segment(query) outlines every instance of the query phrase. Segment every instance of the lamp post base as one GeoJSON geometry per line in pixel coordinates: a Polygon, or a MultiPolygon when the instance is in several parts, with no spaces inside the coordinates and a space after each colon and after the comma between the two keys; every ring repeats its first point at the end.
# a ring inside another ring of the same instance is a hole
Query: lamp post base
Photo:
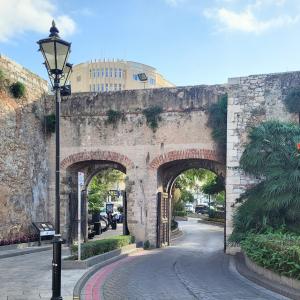
{"type": "Polygon", "coordinates": [[[63,299],[61,295],[61,255],[62,239],[60,234],[56,234],[54,235],[53,244],[53,251],[52,272],[52,296],[51,300],[61,300],[63,299]]]}

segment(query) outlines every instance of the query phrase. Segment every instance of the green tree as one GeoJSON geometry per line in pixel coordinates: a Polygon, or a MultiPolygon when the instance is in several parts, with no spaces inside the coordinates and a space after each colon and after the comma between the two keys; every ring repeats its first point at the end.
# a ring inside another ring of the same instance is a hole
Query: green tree
{"type": "Polygon", "coordinates": [[[261,232],[270,228],[275,229],[284,226],[292,230],[300,226],[300,199],[299,195],[300,189],[300,155],[296,145],[300,142],[300,128],[295,124],[286,123],[275,121],[268,121],[252,129],[249,135],[249,142],[245,149],[240,161],[240,165],[244,171],[258,178],[259,183],[250,188],[243,194],[239,200],[242,204],[238,208],[234,217],[234,223],[233,240],[239,241],[248,232],[261,232]]]}
{"type": "Polygon", "coordinates": [[[106,200],[109,195],[114,196],[114,194],[111,194],[111,190],[117,182],[121,182],[125,180],[125,174],[117,170],[113,169],[108,169],[101,172],[94,176],[89,185],[88,190],[88,204],[90,212],[97,212],[103,207],[106,200]]]}

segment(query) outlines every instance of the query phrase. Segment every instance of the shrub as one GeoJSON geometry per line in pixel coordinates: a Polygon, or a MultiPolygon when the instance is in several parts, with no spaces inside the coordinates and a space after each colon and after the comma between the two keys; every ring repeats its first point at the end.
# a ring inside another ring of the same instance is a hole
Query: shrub
{"type": "Polygon", "coordinates": [[[10,91],[15,98],[20,98],[24,96],[25,94],[25,87],[23,83],[19,82],[16,82],[10,85],[10,91]]]}
{"type": "Polygon", "coordinates": [[[271,270],[281,275],[298,279],[300,279],[300,237],[296,235],[285,233],[269,233],[265,234],[250,234],[241,242],[241,246],[246,255],[253,261],[263,267],[271,270]]]}
{"type": "Polygon", "coordinates": [[[44,123],[45,128],[47,132],[54,133],[55,131],[55,114],[53,114],[45,116],[44,123]]]}
{"type": "Polygon", "coordinates": [[[150,244],[149,240],[147,240],[145,241],[143,246],[144,250],[150,249],[150,244]]]}
{"type": "Polygon", "coordinates": [[[4,81],[5,77],[5,74],[3,70],[1,68],[0,71],[0,82],[4,81]]]}
{"type": "Polygon", "coordinates": [[[174,211],[174,216],[184,217],[187,216],[187,212],[185,211],[174,211]]]}
{"type": "MultiPolygon", "coordinates": [[[[82,244],[81,249],[81,259],[86,259],[90,257],[108,252],[116,249],[120,249],[122,247],[130,244],[133,243],[134,239],[130,236],[115,236],[113,237],[101,240],[92,241],[85,243],[82,244]]],[[[72,254],[76,259],[78,256],[78,246],[76,245],[72,245],[71,250],[72,254]]]]}
{"type": "Polygon", "coordinates": [[[110,109],[106,112],[107,120],[107,124],[111,124],[115,126],[116,126],[117,123],[122,119],[124,119],[124,113],[122,113],[122,112],[110,109]]]}
{"type": "Polygon", "coordinates": [[[156,106],[150,106],[150,107],[143,110],[143,113],[146,118],[147,124],[151,129],[155,132],[158,127],[158,122],[162,120],[160,115],[163,111],[163,108],[159,106],[155,105],[156,106]]]}

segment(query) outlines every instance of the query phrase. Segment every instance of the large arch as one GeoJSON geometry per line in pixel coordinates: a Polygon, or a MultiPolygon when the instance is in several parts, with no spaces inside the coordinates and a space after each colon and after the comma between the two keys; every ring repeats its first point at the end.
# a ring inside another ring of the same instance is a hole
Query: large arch
{"type": "MultiPolygon", "coordinates": [[[[157,170],[157,189],[158,193],[157,198],[157,247],[164,245],[169,244],[170,240],[171,210],[171,193],[172,187],[178,176],[185,171],[191,169],[207,169],[222,177],[225,182],[226,172],[226,165],[215,150],[195,149],[184,149],[186,150],[173,151],[160,155],[152,160],[149,166],[153,170],[157,170]]],[[[226,232],[226,225],[224,231],[224,250],[226,242],[225,240],[226,232]]]]}
{"type": "Polygon", "coordinates": [[[88,151],[84,152],[81,152],[70,155],[61,161],[62,177],[61,175],[62,192],[61,196],[63,205],[65,206],[65,214],[64,218],[65,222],[65,236],[68,241],[72,241],[75,236],[76,238],[77,226],[76,222],[77,216],[78,188],[78,180],[77,176],[78,172],[84,173],[84,184],[82,192],[82,230],[85,241],[87,239],[87,204],[86,199],[88,186],[93,177],[102,171],[110,168],[118,170],[125,174],[134,166],[131,160],[126,156],[117,152],[105,151],[88,151]]]}

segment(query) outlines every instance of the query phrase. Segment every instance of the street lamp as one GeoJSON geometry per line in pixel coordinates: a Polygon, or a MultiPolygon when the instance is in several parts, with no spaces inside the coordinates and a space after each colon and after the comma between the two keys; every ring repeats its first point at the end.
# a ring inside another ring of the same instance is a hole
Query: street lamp
{"type": "Polygon", "coordinates": [[[61,91],[60,80],[62,79],[65,85],[68,79],[72,65],[67,65],[67,61],[70,51],[71,44],[61,39],[58,34],[59,32],[53,20],[50,30],[50,34],[48,38],[39,40],[37,43],[39,44],[39,49],[43,54],[45,61],[45,65],[55,93],[56,111],[56,121],[55,125],[56,139],[56,158],[55,199],[55,233],[53,241],[53,250],[52,273],[52,296],[51,300],[61,300],[61,251],[62,239],[60,233],[60,107],[61,97],[60,93],[61,91]]]}

